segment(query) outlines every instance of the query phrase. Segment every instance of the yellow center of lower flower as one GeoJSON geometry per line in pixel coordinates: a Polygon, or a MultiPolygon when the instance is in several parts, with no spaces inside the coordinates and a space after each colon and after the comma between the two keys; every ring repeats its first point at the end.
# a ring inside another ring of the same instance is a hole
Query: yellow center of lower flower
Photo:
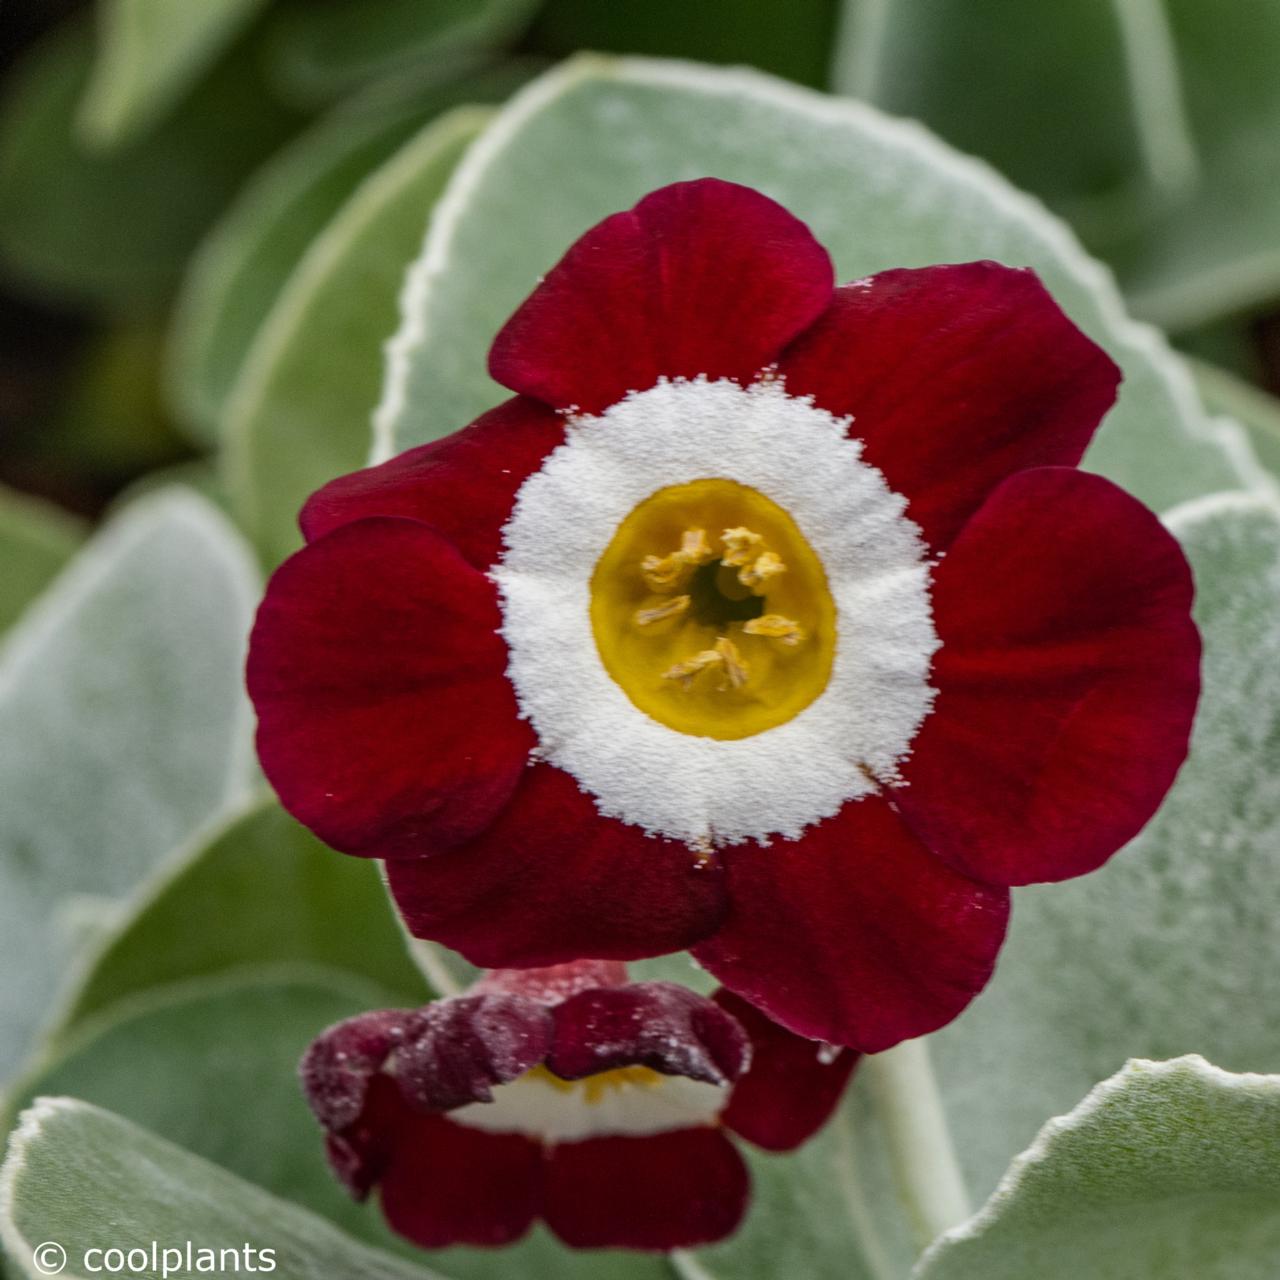
{"type": "Polygon", "coordinates": [[[759,491],[727,479],[711,478],[661,489],[638,504],[621,523],[595,567],[591,582],[591,619],[597,648],[607,671],[637,707],[664,725],[687,734],[722,739],[744,738],[785,723],[813,701],[827,685],[835,650],[835,610],[823,566],[789,514],[759,491]]]}
{"type": "Polygon", "coordinates": [[[581,1092],[583,1101],[590,1105],[597,1104],[611,1092],[631,1087],[651,1087],[660,1083],[663,1077],[657,1072],[647,1067],[639,1065],[618,1068],[594,1074],[579,1080],[569,1081],[556,1075],[543,1065],[539,1064],[528,1071],[525,1076],[551,1086],[559,1091],[568,1093],[581,1092]]]}

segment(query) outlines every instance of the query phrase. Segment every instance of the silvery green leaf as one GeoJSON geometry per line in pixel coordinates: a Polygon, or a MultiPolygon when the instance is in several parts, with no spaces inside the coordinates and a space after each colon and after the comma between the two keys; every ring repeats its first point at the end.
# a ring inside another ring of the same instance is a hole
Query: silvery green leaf
{"type": "Polygon", "coordinates": [[[1280,1075],[1229,1075],[1194,1055],[1167,1062],[1134,1061],[1092,1090],[1074,1110],[1045,1124],[1032,1146],[1015,1160],[989,1201],[976,1216],[937,1241],[912,1274],[915,1280],[1193,1280],[1272,1280],[1280,1271],[1280,1075]]]}
{"type": "Polygon", "coordinates": [[[1208,408],[1213,412],[1224,414],[1241,424],[1248,432],[1256,457],[1280,486],[1280,398],[1225,370],[1194,360],[1192,368],[1201,394],[1208,408]]]}
{"type": "Polygon", "coordinates": [[[394,1007],[403,1000],[356,975],[302,965],[268,967],[197,978],[141,992],[84,1021],[73,1033],[40,1057],[10,1090],[5,1107],[9,1122],[37,1095],[55,1093],[75,1096],[106,1108],[268,1190],[325,1215],[360,1235],[388,1238],[379,1216],[350,1201],[324,1160],[323,1133],[307,1107],[297,1080],[297,1064],[310,1041],[329,1025],[371,1008],[394,1007]]]}
{"type": "Polygon", "coordinates": [[[241,689],[244,640],[259,587],[245,548],[223,517],[197,496],[176,490],[138,500],[91,541],[8,635],[0,665],[0,966],[23,979],[0,986],[0,1077],[14,1069],[62,985],[72,941],[54,928],[62,905],[74,895],[116,900],[128,897],[177,845],[244,797],[251,775],[250,711],[241,689]]]}
{"type": "MultiPolygon", "coordinates": [[[[12,1141],[0,1180],[0,1235],[13,1273],[38,1280],[49,1273],[38,1268],[33,1256],[39,1244],[56,1243],[67,1253],[67,1276],[86,1277],[85,1251],[92,1248],[151,1249],[152,1243],[184,1249],[187,1241],[202,1249],[272,1249],[277,1280],[440,1280],[427,1266],[407,1263],[353,1240],[324,1219],[275,1196],[109,1112],[72,1098],[43,1098],[26,1112],[12,1141]]],[[[182,1267],[182,1280],[196,1273],[182,1267]]],[[[103,1265],[96,1256],[89,1266],[103,1265]]]]}
{"type": "Polygon", "coordinates": [[[213,829],[200,834],[185,853],[176,854],[160,876],[151,881],[99,940],[56,1029],[60,1042],[83,1022],[124,1000],[169,983],[287,963],[308,964],[350,974],[395,993],[396,1001],[412,1006],[424,1003],[430,995],[409,955],[375,862],[333,852],[281,810],[273,798],[258,796],[213,829]]]}

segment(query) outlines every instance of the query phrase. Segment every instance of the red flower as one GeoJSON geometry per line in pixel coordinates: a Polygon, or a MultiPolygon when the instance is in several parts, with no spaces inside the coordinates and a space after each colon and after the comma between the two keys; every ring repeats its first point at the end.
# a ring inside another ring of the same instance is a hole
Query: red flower
{"type": "Polygon", "coordinates": [[[328,485],[302,511],[308,546],[274,575],[254,633],[249,668],[263,766],[289,810],[340,850],[387,859],[390,884],[411,929],[488,966],[546,965],[587,955],[629,959],[688,947],[722,981],[799,1034],[874,1051],[945,1024],[987,983],[1006,927],[1009,885],[1067,878],[1096,868],[1147,823],[1184,757],[1200,679],[1189,566],[1155,516],[1108,481],[1074,469],[1115,392],[1119,370],[1063,314],[1032,273],[987,262],[891,271],[833,289],[830,259],[803,225],[761,194],[717,180],[668,186],[585,234],[496,337],[490,371],[517,396],[454,435],[328,485]]]}
{"type": "Polygon", "coordinates": [[[464,994],[417,1009],[364,1014],[332,1027],[314,1042],[302,1061],[302,1082],[312,1109],[327,1130],[330,1163],[356,1199],[378,1186],[383,1211],[391,1227],[424,1247],[510,1244],[540,1218],[571,1246],[664,1250],[718,1240],[735,1229],[748,1203],[749,1174],[726,1128],[771,1151],[792,1149],[812,1134],[832,1112],[859,1057],[849,1049],[834,1053],[792,1036],[727,991],[713,1002],[671,982],[628,984],[621,963],[588,961],[549,969],[492,972],[464,994]]]}

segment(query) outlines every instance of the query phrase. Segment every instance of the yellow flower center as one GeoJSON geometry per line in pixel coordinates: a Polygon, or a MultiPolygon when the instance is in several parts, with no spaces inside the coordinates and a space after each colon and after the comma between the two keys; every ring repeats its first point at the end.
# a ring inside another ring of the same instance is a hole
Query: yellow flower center
{"type": "Polygon", "coordinates": [[[822,564],[788,513],[757,490],[726,479],[710,478],[661,489],[638,504],[621,523],[592,572],[590,609],[595,642],[606,670],[639,709],[669,728],[692,735],[724,739],[746,738],[790,720],[820,694],[829,680],[836,642],[836,613],[822,564]]]}
{"type": "Polygon", "coordinates": [[[525,1077],[537,1080],[565,1093],[580,1092],[585,1103],[595,1105],[611,1092],[633,1087],[651,1087],[660,1083],[663,1076],[649,1068],[639,1065],[618,1068],[594,1074],[575,1081],[566,1080],[552,1073],[545,1065],[539,1064],[528,1071],[525,1077]]]}

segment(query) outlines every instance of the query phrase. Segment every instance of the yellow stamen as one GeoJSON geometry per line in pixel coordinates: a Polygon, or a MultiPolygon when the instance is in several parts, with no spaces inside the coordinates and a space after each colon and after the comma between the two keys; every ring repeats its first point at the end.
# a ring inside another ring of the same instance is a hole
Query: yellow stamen
{"type": "Polygon", "coordinates": [[[680,615],[686,612],[690,606],[691,600],[690,595],[680,595],[661,605],[636,611],[633,616],[635,624],[642,627],[680,615]]]}
{"type": "Polygon", "coordinates": [[[680,549],[664,557],[646,555],[641,564],[641,571],[646,584],[653,592],[664,593],[675,590],[685,582],[694,568],[715,558],[715,552],[709,543],[704,529],[684,530],[680,549]]]}
{"type": "Polygon", "coordinates": [[[684,689],[689,689],[692,685],[694,678],[702,672],[720,665],[723,656],[714,649],[707,649],[696,654],[692,657],[676,664],[663,673],[663,678],[679,681],[684,689]]]}
{"type": "Polygon", "coordinates": [[[722,689],[727,688],[739,689],[747,683],[748,667],[736,645],[728,637],[719,637],[714,648],[722,659],[729,682],[727,686],[721,686],[722,689]]]}
{"type": "Polygon", "coordinates": [[[786,565],[777,554],[771,551],[766,551],[755,559],[754,563],[739,570],[738,577],[739,581],[758,595],[763,593],[763,589],[770,579],[786,571],[786,565]]]}
{"type": "Polygon", "coordinates": [[[778,614],[767,614],[744,623],[743,630],[745,634],[761,636],[778,640],[787,646],[796,646],[804,637],[804,631],[797,622],[778,614]]]}
{"type": "Polygon", "coordinates": [[[723,530],[722,537],[725,551],[721,558],[723,564],[732,567],[746,566],[763,551],[764,541],[762,536],[745,527],[735,527],[723,530]]]}
{"type": "Polygon", "coordinates": [[[759,595],[768,580],[785,571],[787,566],[776,553],[766,548],[764,537],[746,527],[740,526],[723,530],[721,537],[725,549],[720,562],[725,566],[739,569],[738,578],[740,583],[759,595]]]}
{"type": "Polygon", "coordinates": [[[592,1105],[599,1103],[608,1093],[630,1087],[651,1087],[662,1082],[660,1074],[645,1066],[636,1065],[612,1069],[574,1081],[566,1080],[554,1074],[542,1063],[528,1070],[526,1075],[565,1093],[581,1092],[585,1103],[592,1105]]]}
{"type": "Polygon", "coordinates": [[[678,680],[685,689],[691,688],[696,677],[706,671],[723,668],[727,680],[716,687],[721,691],[743,688],[747,681],[749,668],[737,647],[729,637],[718,637],[714,648],[701,651],[690,658],[674,665],[664,673],[664,679],[678,680]]]}

